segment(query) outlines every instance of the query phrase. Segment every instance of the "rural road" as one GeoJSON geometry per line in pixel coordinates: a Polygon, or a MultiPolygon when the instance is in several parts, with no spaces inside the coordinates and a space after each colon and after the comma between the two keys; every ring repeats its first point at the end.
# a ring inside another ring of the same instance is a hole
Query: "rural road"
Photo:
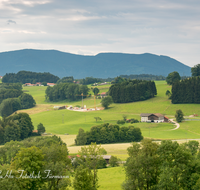
{"type": "Polygon", "coordinates": [[[170,130],[177,130],[180,126],[180,124],[176,122],[172,119],[168,119],[172,122],[175,123],[176,127],[176,128],[170,130]]]}

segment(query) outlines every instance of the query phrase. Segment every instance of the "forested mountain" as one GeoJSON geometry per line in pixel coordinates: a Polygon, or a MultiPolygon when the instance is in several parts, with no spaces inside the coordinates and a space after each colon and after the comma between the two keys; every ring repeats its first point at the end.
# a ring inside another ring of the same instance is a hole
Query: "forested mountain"
{"type": "Polygon", "coordinates": [[[16,73],[22,70],[36,72],[49,72],[61,78],[67,76],[72,76],[76,79],[79,79],[92,76],[96,78],[102,78],[115,77],[121,75],[142,74],[146,74],[161,75],[166,76],[171,72],[176,71],[180,73],[180,75],[191,76],[191,68],[181,63],[176,60],[166,56],[160,56],[152,54],[147,53],[143,54],[135,54],[113,53],[101,53],[94,56],[88,56],[66,53],[54,50],[41,50],[23,49],[25,50],[20,50],[0,53],[0,66],[1,68],[0,75],[4,75],[7,73],[16,73]]]}

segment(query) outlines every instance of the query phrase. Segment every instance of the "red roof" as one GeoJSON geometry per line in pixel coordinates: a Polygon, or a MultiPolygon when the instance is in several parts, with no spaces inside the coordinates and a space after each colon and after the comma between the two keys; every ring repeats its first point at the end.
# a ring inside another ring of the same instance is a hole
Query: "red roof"
{"type": "Polygon", "coordinates": [[[101,95],[106,95],[106,92],[102,92],[101,95]]]}
{"type": "Polygon", "coordinates": [[[38,130],[34,130],[31,132],[35,133],[38,133],[38,130]]]}
{"type": "Polygon", "coordinates": [[[55,85],[55,83],[47,83],[47,85],[55,85]]]}

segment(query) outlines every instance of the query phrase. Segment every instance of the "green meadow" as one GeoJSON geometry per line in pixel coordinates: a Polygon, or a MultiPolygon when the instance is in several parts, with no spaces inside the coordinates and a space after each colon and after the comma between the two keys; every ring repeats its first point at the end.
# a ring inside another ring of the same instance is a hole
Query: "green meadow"
{"type": "MultiPolygon", "coordinates": [[[[77,134],[80,127],[86,130],[90,130],[91,126],[98,125],[104,123],[111,123],[116,124],[117,120],[122,119],[122,116],[125,115],[129,118],[135,118],[139,120],[141,113],[160,113],[165,115],[170,118],[174,118],[175,113],[177,109],[181,109],[186,117],[187,116],[194,114],[194,113],[200,115],[200,104],[171,104],[171,102],[165,94],[166,90],[171,90],[171,86],[167,85],[165,81],[156,81],[157,92],[157,96],[149,100],[129,103],[117,104],[112,104],[107,110],[103,110],[83,112],[67,110],[54,110],[53,107],[55,105],[70,105],[74,106],[79,105],[85,105],[89,108],[94,108],[94,98],[90,97],[84,98],[82,103],[82,100],[74,102],[67,101],[57,102],[49,102],[45,100],[45,93],[46,87],[42,86],[30,87],[24,87],[23,90],[32,95],[36,101],[37,105],[36,107],[25,111],[29,113],[32,119],[35,129],[39,123],[43,123],[48,133],[59,134],[68,134],[72,135],[77,134]],[[95,121],[94,117],[99,117],[103,120],[97,122],[95,121]]],[[[198,128],[200,121],[186,121],[181,123],[181,127],[176,130],[170,130],[174,128],[173,124],[163,123],[156,124],[148,123],[137,123],[133,125],[141,128],[142,133],[144,137],[156,139],[171,139],[200,138],[200,131],[198,128]]],[[[100,90],[100,92],[107,92],[110,85],[103,86],[97,86],[100,90]]],[[[96,106],[101,107],[100,99],[96,99],[96,106]]],[[[91,89],[89,93],[93,94],[91,89]]],[[[89,86],[90,89],[95,87],[89,86]]]]}

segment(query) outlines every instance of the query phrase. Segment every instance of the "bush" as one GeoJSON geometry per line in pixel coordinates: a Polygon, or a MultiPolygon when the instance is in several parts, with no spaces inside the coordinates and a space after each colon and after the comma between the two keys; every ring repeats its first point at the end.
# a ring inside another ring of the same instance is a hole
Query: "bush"
{"type": "Polygon", "coordinates": [[[107,164],[106,159],[105,161],[102,157],[100,160],[99,158],[97,165],[99,166],[97,167],[98,169],[107,168],[107,164]]]}
{"type": "Polygon", "coordinates": [[[117,124],[123,124],[121,125],[125,124],[125,121],[123,120],[119,120],[118,119],[117,124]]]}
{"type": "Polygon", "coordinates": [[[116,156],[111,156],[110,160],[109,161],[110,166],[113,167],[119,166],[119,162],[118,164],[119,160],[116,156]]]}

